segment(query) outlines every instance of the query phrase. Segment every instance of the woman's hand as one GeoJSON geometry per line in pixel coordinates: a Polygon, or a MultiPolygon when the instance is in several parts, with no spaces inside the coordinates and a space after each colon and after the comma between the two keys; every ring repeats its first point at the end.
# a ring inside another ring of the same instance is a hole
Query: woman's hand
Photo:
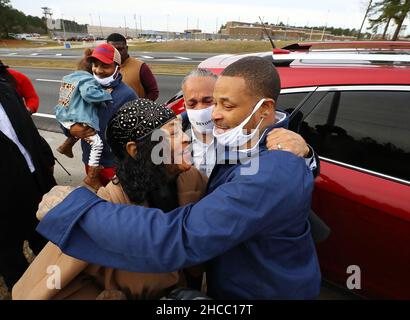
{"type": "Polygon", "coordinates": [[[45,215],[52,209],[62,202],[75,188],[70,186],[54,186],[49,192],[44,195],[41,202],[40,202],[36,216],[38,220],[42,220],[45,215]]]}

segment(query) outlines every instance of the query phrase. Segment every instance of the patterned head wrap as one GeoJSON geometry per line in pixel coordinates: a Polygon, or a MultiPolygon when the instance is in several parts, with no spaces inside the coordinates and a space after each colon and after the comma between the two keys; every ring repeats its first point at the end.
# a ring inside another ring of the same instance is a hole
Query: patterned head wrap
{"type": "Polygon", "coordinates": [[[124,147],[130,141],[138,142],[151,134],[154,130],[158,129],[168,122],[176,118],[175,113],[164,105],[156,103],[147,99],[137,99],[125,103],[112,117],[107,126],[106,134],[108,143],[111,147],[118,146],[124,147]]]}

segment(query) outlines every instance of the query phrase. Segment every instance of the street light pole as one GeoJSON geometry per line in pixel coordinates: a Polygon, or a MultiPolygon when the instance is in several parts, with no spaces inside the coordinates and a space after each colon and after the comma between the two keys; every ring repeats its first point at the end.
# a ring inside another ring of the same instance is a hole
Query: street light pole
{"type": "Polygon", "coordinates": [[[134,14],[135,29],[136,33],[136,38],[138,38],[138,32],[137,23],[136,14],[134,14]]]}
{"type": "Polygon", "coordinates": [[[104,37],[102,27],[101,21],[101,17],[99,14],[99,19],[100,29],[101,37],[104,37]]]}
{"type": "Polygon", "coordinates": [[[125,37],[127,37],[127,29],[126,20],[126,16],[124,16],[124,20],[125,32],[125,37]]]}
{"type": "Polygon", "coordinates": [[[216,24],[215,35],[215,39],[213,40],[217,40],[218,36],[218,16],[216,19],[216,24]]]}
{"type": "Polygon", "coordinates": [[[62,15],[62,21],[63,31],[64,41],[66,41],[66,33],[64,21],[64,17],[62,13],[61,17],[62,15]]]}
{"type": "Polygon", "coordinates": [[[328,10],[327,13],[326,18],[325,25],[322,32],[321,41],[323,41],[324,37],[328,22],[330,10],[328,10]]]}
{"type": "Polygon", "coordinates": [[[169,35],[169,14],[167,14],[167,32],[166,43],[168,41],[169,35]]]}
{"type": "Polygon", "coordinates": [[[140,32],[142,35],[142,24],[141,15],[139,16],[140,24],[140,32]]]}

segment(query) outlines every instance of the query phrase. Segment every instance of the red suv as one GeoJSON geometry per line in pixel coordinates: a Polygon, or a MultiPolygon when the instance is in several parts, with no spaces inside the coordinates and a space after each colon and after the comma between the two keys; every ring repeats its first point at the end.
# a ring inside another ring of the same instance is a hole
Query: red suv
{"type": "MultiPolygon", "coordinates": [[[[296,44],[269,52],[250,54],[263,57],[276,65],[281,77],[282,89],[276,107],[291,113],[290,129],[299,132],[321,157],[321,173],[316,182],[312,205],[314,210],[331,228],[331,236],[318,246],[318,253],[324,278],[356,293],[371,298],[410,299],[410,42],[366,42],[310,43],[296,44]]],[[[247,55],[227,55],[214,56],[202,62],[199,67],[208,69],[218,74],[229,64],[247,55]]],[[[168,104],[178,113],[184,110],[180,92],[168,104]]]]}

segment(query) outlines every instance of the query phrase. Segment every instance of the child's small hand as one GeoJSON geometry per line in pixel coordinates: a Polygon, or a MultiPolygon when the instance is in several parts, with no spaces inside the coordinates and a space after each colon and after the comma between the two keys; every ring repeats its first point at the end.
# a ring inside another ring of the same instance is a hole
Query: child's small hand
{"type": "Polygon", "coordinates": [[[113,89],[114,88],[108,88],[103,90],[107,91],[105,92],[112,93],[113,89]]]}
{"type": "Polygon", "coordinates": [[[79,139],[84,139],[91,136],[96,134],[95,130],[92,128],[88,126],[84,126],[81,124],[77,123],[73,125],[72,125],[70,129],[70,134],[76,138],[79,139]]]}

